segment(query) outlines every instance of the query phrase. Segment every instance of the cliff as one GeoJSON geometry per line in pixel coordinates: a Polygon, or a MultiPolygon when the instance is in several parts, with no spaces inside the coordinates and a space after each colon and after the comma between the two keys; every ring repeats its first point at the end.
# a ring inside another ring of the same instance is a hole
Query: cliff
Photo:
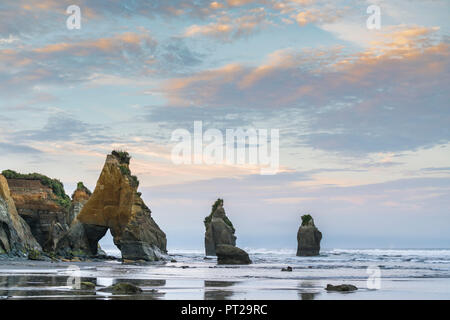
{"type": "Polygon", "coordinates": [[[29,227],[25,221],[20,217],[15,206],[15,204],[11,196],[8,184],[6,178],[2,175],[0,175],[0,253],[6,253],[16,255],[25,255],[29,251],[42,251],[41,247],[33,236],[29,227]]]}
{"type": "Polygon", "coordinates": [[[63,184],[55,179],[51,179],[45,176],[38,174],[22,174],[10,170],[2,171],[7,180],[12,198],[19,214],[29,226],[33,235],[42,248],[46,251],[54,251],[59,238],[67,231],[71,220],[69,212],[70,202],[70,198],[65,194],[63,184]]]}
{"type": "Polygon", "coordinates": [[[94,243],[101,239],[108,229],[110,229],[116,246],[121,250],[123,259],[136,260],[142,259],[150,261],[161,260],[166,252],[166,236],[153,219],[150,210],[145,204],[137,190],[139,183],[138,178],[132,175],[129,168],[130,156],[125,152],[113,151],[107,158],[93,193],[82,209],[77,218],[83,224],[97,229],[91,230],[89,237],[90,241],[94,243]]]}
{"type": "Polygon", "coordinates": [[[319,255],[320,251],[320,242],[322,238],[322,234],[315,225],[313,218],[309,215],[302,215],[302,223],[298,231],[297,238],[298,243],[297,256],[314,256],[319,255]]]}

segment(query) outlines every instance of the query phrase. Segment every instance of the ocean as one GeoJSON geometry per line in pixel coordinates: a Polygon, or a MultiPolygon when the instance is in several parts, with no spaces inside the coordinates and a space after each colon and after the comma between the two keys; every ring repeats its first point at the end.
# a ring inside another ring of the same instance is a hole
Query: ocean
{"type": "MultiPolygon", "coordinates": [[[[58,263],[22,261],[6,262],[0,260],[0,297],[12,299],[32,298],[53,299],[79,298],[86,299],[119,299],[123,298],[158,299],[272,299],[280,300],[310,299],[450,299],[450,249],[336,249],[322,250],[320,255],[315,257],[295,257],[295,251],[283,249],[277,250],[243,248],[248,252],[253,263],[250,265],[238,266],[217,265],[216,257],[205,258],[203,250],[170,250],[169,254],[176,262],[136,264],[124,264],[117,260],[97,262],[58,263]],[[79,268],[78,275],[82,280],[96,283],[98,288],[118,282],[130,282],[140,286],[144,290],[144,294],[137,297],[123,297],[101,292],[89,293],[80,293],[67,286],[67,278],[74,273],[68,266],[79,268]],[[357,285],[358,290],[351,293],[329,292],[325,290],[327,284],[345,284],[357,285]],[[291,272],[280,271],[289,266],[293,268],[291,272]]],[[[121,256],[117,250],[106,250],[109,255],[121,256]]]]}

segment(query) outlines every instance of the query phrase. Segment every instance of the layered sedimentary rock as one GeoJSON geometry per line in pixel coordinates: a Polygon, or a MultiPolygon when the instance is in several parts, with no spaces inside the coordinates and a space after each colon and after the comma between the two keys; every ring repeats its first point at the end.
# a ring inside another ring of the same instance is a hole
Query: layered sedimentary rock
{"type": "Polygon", "coordinates": [[[36,174],[26,175],[22,175],[8,170],[7,180],[12,198],[19,214],[29,226],[33,235],[42,248],[46,251],[54,251],[57,243],[60,238],[68,229],[70,222],[70,216],[69,211],[70,199],[64,192],[63,186],[59,181],[50,179],[44,176],[36,174]],[[57,196],[55,190],[62,194],[57,196]],[[43,181],[47,182],[50,185],[44,185],[43,181]]]}
{"type": "Polygon", "coordinates": [[[231,222],[226,215],[223,206],[223,199],[218,199],[213,205],[211,214],[207,217],[206,217],[204,222],[206,230],[205,235],[205,252],[207,256],[216,256],[216,247],[221,244],[235,246],[236,242],[235,230],[231,222]]]}
{"type": "Polygon", "coordinates": [[[298,243],[297,256],[312,256],[319,255],[320,251],[320,242],[322,238],[322,234],[315,225],[313,218],[309,215],[302,215],[302,223],[298,231],[297,238],[298,243]]]}
{"type": "Polygon", "coordinates": [[[139,183],[136,177],[131,175],[129,164],[130,158],[127,152],[113,152],[107,158],[93,193],[78,215],[77,219],[86,226],[92,228],[88,233],[88,238],[93,245],[100,240],[108,229],[110,229],[116,246],[121,250],[123,259],[153,261],[162,259],[167,252],[166,247],[166,235],[155,222],[151,216],[151,211],[145,204],[137,190],[139,183]]]}
{"type": "Polygon", "coordinates": [[[20,217],[16,209],[13,199],[12,199],[7,181],[4,176],[0,175],[0,254],[5,253],[20,255],[24,254],[28,251],[42,251],[41,247],[33,236],[29,227],[25,221],[20,217]]]}

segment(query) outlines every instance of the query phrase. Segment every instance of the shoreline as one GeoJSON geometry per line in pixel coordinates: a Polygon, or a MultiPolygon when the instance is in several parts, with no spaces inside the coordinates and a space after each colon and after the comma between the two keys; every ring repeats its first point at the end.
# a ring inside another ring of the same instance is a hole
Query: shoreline
{"type": "Polygon", "coordinates": [[[141,299],[188,300],[333,300],[367,300],[431,299],[435,300],[450,299],[450,250],[407,250],[401,257],[396,250],[391,250],[390,255],[383,248],[383,254],[375,255],[371,249],[362,252],[358,249],[353,250],[338,249],[324,253],[318,257],[292,257],[285,253],[278,254],[266,253],[251,253],[254,264],[244,266],[218,265],[215,258],[204,260],[204,254],[194,254],[181,250],[171,255],[178,262],[136,263],[123,263],[117,260],[82,262],[59,262],[20,260],[14,259],[0,260],[0,299],[141,299]],[[137,295],[115,295],[99,291],[104,287],[121,282],[128,282],[141,287],[144,293],[137,295]],[[89,281],[96,285],[96,292],[82,292],[67,285],[67,280],[74,268],[79,268],[80,281],[89,281]],[[381,287],[377,290],[367,289],[367,267],[375,264],[381,267],[381,287]],[[328,284],[337,285],[342,283],[355,285],[359,290],[350,293],[328,292],[324,289],[328,284]],[[293,266],[292,272],[282,272],[280,267],[293,266]],[[406,255],[417,253],[421,255],[406,255]]]}

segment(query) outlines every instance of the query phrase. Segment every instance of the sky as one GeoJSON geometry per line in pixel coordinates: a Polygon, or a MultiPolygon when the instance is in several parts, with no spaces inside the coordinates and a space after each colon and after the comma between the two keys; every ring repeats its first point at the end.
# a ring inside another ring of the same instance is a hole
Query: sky
{"type": "Polygon", "coordinates": [[[303,214],[310,213],[323,234],[322,248],[450,248],[450,73],[449,26],[450,2],[446,0],[374,0],[368,1],[276,0],[166,1],[7,0],[0,3],[0,170],[11,169],[21,172],[39,172],[62,181],[69,196],[81,180],[93,191],[107,154],[114,149],[125,149],[132,155],[131,170],[140,179],[140,190],[156,221],[167,234],[169,248],[203,248],[204,220],[216,198],[223,198],[226,212],[236,228],[238,247],[296,249],[296,234],[303,214]],[[194,121],[202,121],[204,129],[278,129],[280,167],[276,175],[260,175],[260,166],[247,164],[174,164],[170,155],[177,142],[170,140],[175,129],[193,130],[194,121]],[[80,7],[80,29],[66,27],[72,13],[66,11],[71,4],[80,7]],[[366,11],[373,4],[380,9],[380,29],[368,28],[367,21],[372,14],[366,11]]]}

